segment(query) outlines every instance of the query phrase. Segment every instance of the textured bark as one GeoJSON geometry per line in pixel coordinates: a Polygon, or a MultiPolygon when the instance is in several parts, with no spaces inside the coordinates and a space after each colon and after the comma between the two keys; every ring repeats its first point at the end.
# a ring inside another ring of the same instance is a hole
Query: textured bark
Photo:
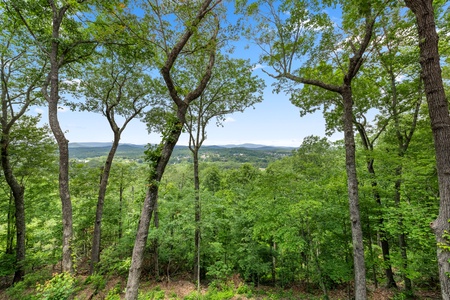
{"type": "Polygon", "coordinates": [[[362,228],[361,224],[359,204],[358,185],[356,166],[355,143],[353,125],[353,104],[351,86],[345,83],[342,87],[342,95],[344,110],[343,116],[344,130],[344,135],[346,154],[346,167],[350,214],[354,262],[355,290],[355,299],[360,300],[367,299],[366,284],[366,272],[364,256],[364,250],[362,228]]]}
{"type": "Polygon", "coordinates": [[[72,250],[73,227],[72,212],[72,206],[69,188],[69,156],[68,141],[65,137],[64,133],[60,126],[58,116],[59,88],[59,71],[64,58],[59,57],[59,45],[58,41],[60,34],[60,28],[64,15],[68,8],[67,5],[59,10],[52,3],[53,15],[52,37],[51,48],[49,53],[50,65],[50,71],[47,78],[47,81],[43,88],[43,93],[48,103],[49,124],[58,145],[59,151],[59,192],[62,205],[62,222],[63,226],[62,249],[62,271],[65,272],[73,273],[72,250]],[[50,92],[47,91],[50,87],[50,92]]]}
{"type": "MultiPolygon", "coordinates": [[[[138,295],[139,279],[141,274],[144,255],[145,246],[147,242],[149,227],[154,209],[157,203],[158,195],[158,186],[170,157],[175,146],[182,131],[183,125],[178,124],[182,126],[176,126],[163,146],[161,155],[158,160],[157,164],[151,178],[142,209],[132,255],[132,260],[128,277],[125,299],[130,300],[136,300],[138,295]]],[[[186,112],[186,107],[179,112],[184,116],[186,112]]]]}
{"type": "Polygon", "coordinates": [[[115,154],[118,147],[120,138],[120,134],[118,130],[114,134],[114,139],[103,168],[103,173],[102,171],[97,203],[96,216],[94,227],[91,258],[90,269],[90,274],[93,274],[96,266],[100,260],[100,253],[101,231],[101,225],[103,213],[104,202],[108,183],[110,172],[115,154]]]}
{"type": "Polygon", "coordinates": [[[449,263],[450,255],[450,250],[441,248],[444,245],[449,246],[448,238],[443,235],[450,230],[449,222],[450,216],[450,151],[450,118],[448,108],[448,104],[443,85],[438,47],[438,36],[436,30],[432,0],[405,0],[406,4],[416,16],[417,25],[419,36],[420,60],[425,91],[428,104],[429,112],[435,147],[440,200],[439,214],[436,220],[432,222],[431,227],[435,233],[438,246],[437,253],[442,299],[446,300],[450,299],[450,278],[446,275],[450,273],[450,267],[449,263]]]}

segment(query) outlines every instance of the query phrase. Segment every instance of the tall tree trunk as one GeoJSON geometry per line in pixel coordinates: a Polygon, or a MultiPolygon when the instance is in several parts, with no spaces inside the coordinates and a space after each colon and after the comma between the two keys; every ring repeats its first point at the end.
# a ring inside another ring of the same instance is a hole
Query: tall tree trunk
{"type": "MultiPolygon", "coordinates": [[[[157,235],[153,240],[153,252],[154,260],[153,258],[154,266],[154,270],[155,278],[158,282],[160,280],[160,276],[159,257],[159,241],[157,235]]],[[[154,225],[155,229],[159,229],[159,217],[158,202],[156,202],[154,209],[154,225]]]]}
{"type": "Polygon", "coordinates": [[[122,237],[123,233],[123,220],[122,216],[123,208],[123,193],[124,189],[123,182],[123,167],[121,170],[121,177],[119,187],[119,207],[118,226],[118,236],[119,242],[122,237]]]}
{"type": "MultiPolygon", "coordinates": [[[[397,288],[397,285],[395,281],[394,276],[392,269],[390,260],[390,256],[389,243],[387,239],[387,235],[384,228],[384,219],[382,215],[379,216],[378,221],[380,228],[378,232],[380,238],[380,242],[382,250],[382,254],[384,263],[384,269],[387,282],[386,283],[386,288],[397,288]]],[[[374,178],[371,183],[373,190],[373,195],[377,204],[381,208],[382,206],[381,197],[377,189],[377,182],[374,178]]],[[[373,159],[371,159],[367,165],[368,170],[371,175],[375,176],[375,171],[373,165],[373,159]]]]}
{"type": "MultiPolygon", "coordinates": [[[[51,100],[49,103],[49,122],[59,148],[59,192],[62,205],[62,220],[63,228],[62,251],[62,271],[71,273],[73,272],[72,251],[73,225],[72,214],[72,206],[69,189],[69,158],[68,141],[65,137],[63,132],[60,127],[57,114],[58,106],[57,101],[51,100]]],[[[57,79],[52,78],[52,93],[54,98],[58,99],[57,84],[58,86],[57,79]]]]}
{"type": "MultiPolygon", "coordinates": [[[[407,249],[406,239],[406,235],[404,232],[403,220],[403,216],[400,214],[398,221],[400,232],[398,239],[401,257],[402,257],[402,263],[401,261],[403,271],[402,277],[404,281],[405,289],[406,293],[412,296],[412,285],[411,281],[406,274],[408,266],[407,249]]],[[[402,173],[402,168],[400,165],[396,170],[396,174],[398,178],[395,183],[395,203],[397,208],[400,212],[400,204],[401,194],[400,196],[401,181],[400,177],[402,173]]]]}
{"type": "Polygon", "coordinates": [[[42,91],[48,103],[49,124],[58,145],[59,153],[59,191],[62,207],[62,222],[63,226],[62,249],[62,271],[65,272],[73,273],[72,250],[73,227],[72,212],[72,206],[69,188],[69,156],[68,141],[65,137],[64,133],[60,126],[58,118],[59,88],[59,70],[64,61],[64,57],[59,57],[59,49],[60,27],[66,11],[69,9],[69,6],[65,6],[58,10],[55,6],[52,5],[52,35],[51,48],[49,52],[50,70],[44,85],[42,91]],[[48,90],[50,84],[50,94],[48,90]]]}
{"type": "MultiPolygon", "coordinates": [[[[14,199],[15,215],[16,239],[16,248],[15,271],[13,281],[15,283],[22,280],[25,273],[24,268],[24,262],[26,253],[25,242],[25,233],[26,227],[25,223],[24,188],[18,181],[14,175],[12,169],[9,158],[9,131],[5,132],[2,132],[1,145],[1,162],[4,176],[11,190],[14,199]]],[[[7,129],[7,126],[2,126],[4,130],[7,129]]]]}
{"type": "MultiPolygon", "coordinates": [[[[183,125],[181,122],[174,125],[172,131],[162,146],[161,154],[158,158],[152,171],[149,184],[144,201],[139,222],[134,246],[132,255],[132,259],[128,277],[125,299],[130,300],[136,300],[138,295],[139,279],[141,274],[145,247],[147,241],[150,224],[153,212],[157,204],[158,194],[158,186],[170,157],[175,146],[182,131],[183,125]]],[[[178,115],[181,114],[183,121],[186,112],[187,106],[179,110],[178,115]]]]}
{"type": "Polygon", "coordinates": [[[432,0],[405,0],[406,4],[416,16],[419,37],[420,61],[431,123],[435,147],[439,188],[440,202],[439,214],[436,220],[432,222],[431,226],[435,233],[438,246],[437,255],[441,288],[442,298],[446,300],[450,299],[450,279],[448,275],[450,272],[450,251],[444,249],[439,245],[449,245],[448,238],[444,237],[445,233],[450,231],[449,221],[450,217],[450,151],[450,118],[448,108],[448,104],[443,85],[438,47],[438,36],[436,30],[432,0]]]}
{"type": "Polygon", "coordinates": [[[200,289],[200,222],[201,218],[200,203],[200,191],[199,168],[199,158],[198,160],[199,147],[194,146],[193,153],[194,178],[195,200],[194,206],[195,212],[194,211],[195,217],[195,224],[194,245],[195,243],[194,250],[194,277],[197,282],[197,288],[200,289]]]}
{"type": "Polygon", "coordinates": [[[370,246],[368,247],[370,256],[372,261],[372,270],[373,282],[376,290],[378,287],[378,283],[376,271],[376,266],[374,262],[375,261],[375,257],[373,251],[373,249],[372,244],[373,246],[372,231],[370,225],[369,215],[366,211],[367,217],[366,221],[367,225],[367,229],[369,240],[369,244],[370,246]]]}
{"type": "Polygon", "coordinates": [[[120,136],[119,132],[114,132],[114,139],[103,168],[99,189],[96,213],[96,217],[94,225],[92,248],[90,268],[90,274],[94,273],[96,266],[100,260],[100,254],[101,232],[101,224],[102,220],[104,203],[108,182],[113,160],[117,149],[119,144],[120,136]]]}
{"type": "Polygon", "coordinates": [[[12,192],[10,192],[9,199],[8,207],[7,220],[7,230],[6,247],[5,254],[13,254],[14,252],[13,248],[14,240],[14,227],[15,227],[13,223],[15,223],[14,211],[14,207],[13,202],[14,201],[13,197],[12,192]]]}
{"type": "Polygon", "coordinates": [[[353,104],[352,93],[350,83],[345,83],[342,87],[342,94],[344,110],[343,116],[344,130],[344,136],[346,152],[346,166],[349,200],[349,204],[352,234],[354,263],[355,289],[355,300],[363,300],[367,299],[366,284],[366,272],[364,256],[364,250],[362,229],[360,216],[359,203],[358,186],[356,166],[355,143],[353,125],[353,104]]]}

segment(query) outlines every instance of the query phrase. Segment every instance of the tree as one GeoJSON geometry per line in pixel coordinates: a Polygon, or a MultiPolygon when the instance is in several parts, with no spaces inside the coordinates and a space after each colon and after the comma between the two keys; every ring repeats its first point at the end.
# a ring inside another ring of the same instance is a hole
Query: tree
{"type": "MultiPolygon", "coordinates": [[[[192,101],[199,97],[206,87],[210,79],[215,60],[218,40],[218,21],[215,9],[222,1],[205,0],[198,3],[183,3],[164,6],[148,0],[145,12],[149,21],[159,20],[158,28],[155,34],[159,32],[162,36],[157,36],[160,40],[162,48],[160,54],[163,58],[160,71],[175,109],[174,113],[170,115],[163,132],[163,139],[156,149],[148,149],[147,154],[152,170],[149,175],[149,184],[143,205],[132,256],[127,285],[126,299],[136,299],[143,258],[152,214],[157,203],[158,193],[158,186],[168,162],[186,121],[187,110],[192,101]],[[179,90],[172,74],[176,68],[177,58],[185,55],[205,55],[209,57],[202,69],[200,80],[187,90],[179,90]],[[184,31],[170,32],[169,24],[174,22],[180,22],[184,31]]],[[[153,43],[156,37],[152,35],[146,42],[153,43]]]]}
{"type": "Polygon", "coordinates": [[[146,74],[146,68],[140,56],[140,50],[135,46],[112,45],[105,44],[98,52],[93,63],[85,66],[84,73],[80,76],[81,81],[75,91],[86,97],[85,102],[74,104],[82,110],[98,112],[105,116],[113,133],[113,142],[103,166],[99,189],[92,245],[92,252],[90,266],[90,274],[94,272],[96,265],[100,259],[101,226],[105,196],[112,164],[122,134],[130,121],[141,115],[145,107],[150,105],[150,95],[153,86],[150,75],[146,74]],[[125,118],[122,125],[118,124],[115,115],[125,118]]]}
{"type": "Polygon", "coordinates": [[[447,100],[444,89],[440,64],[440,59],[438,47],[438,36],[436,31],[435,18],[432,0],[418,1],[420,0],[405,0],[406,6],[413,12],[416,17],[417,27],[419,35],[420,61],[425,90],[434,140],[439,186],[440,205],[438,218],[430,225],[435,233],[438,246],[437,252],[442,299],[450,299],[450,279],[448,275],[450,272],[450,253],[448,243],[448,233],[450,229],[450,174],[449,170],[450,166],[450,154],[448,150],[450,147],[450,119],[447,100]]]}
{"type": "Polygon", "coordinates": [[[27,29],[35,44],[39,49],[42,55],[48,59],[49,63],[48,73],[42,87],[42,93],[48,104],[49,125],[57,142],[59,150],[59,190],[62,207],[63,231],[62,250],[62,269],[66,272],[73,272],[72,252],[71,247],[73,236],[72,206],[69,188],[69,158],[68,141],[60,125],[58,117],[58,107],[60,103],[61,72],[69,65],[79,61],[91,55],[96,45],[90,37],[87,30],[79,20],[83,20],[83,13],[90,9],[86,0],[57,2],[50,0],[35,2],[31,5],[25,1],[7,2],[6,6],[9,11],[14,11],[27,29]],[[75,14],[80,18],[72,18],[75,14]]]}
{"type": "Polygon", "coordinates": [[[213,118],[217,118],[217,125],[221,125],[221,123],[224,119],[226,114],[230,114],[238,111],[243,112],[245,108],[253,105],[258,102],[262,101],[261,95],[263,86],[263,82],[252,75],[252,67],[247,61],[243,60],[232,59],[223,55],[218,55],[211,78],[206,88],[197,100],[192,103],[188,109],[186,127],[189,134],[189,147],[193,156],[195,196],[195,236],[194,240],[195,246],[194,278],[200,288],[200,225],[201,215],[200,192],[199,165],[199,151],[206,138],[206,127],[213,118]]]}
{"type": "Polygon", "coordinates": [[[0,139],[2,171],[9,186],[14,200],[15,212],[16,238],[16,269],[13,280],[13,283],[20,281],[24,275],[24,263],[26,255],[25,238],[26,234],[25,211],[24,195],[25,189],[24,183],[17,176],[17,169],[11,160],[11,153],[13,130],[16,125],[22,118],[28,109],[30,105],[39,103],[39,95],[38,90],[42,83],[46,66],[46,62],[40,58],[39,54],[36,48],[27,44],[26,31],[22,24],[9,14],[3,13],[1,17],[3,28],[0,38],[0,68],[1,90],[1,114],[0,118],[1,128],[1,139],[0,139]]]}
{"type": "MultiPolygon", "coordinates": [[[[8,164],[11,174],[6,175],[4,171],[2,173],[6,182],[11,179],[6,177],[11,175],[19,187],[21,187],[22,194],[20,194],[21,206],[14,205],[7,213],[15,211],[14,217],[7,220],[11,240],[7,237],[6,239],[12,247],[12,235],[15,230],[16,236],[16,258],[13,283],[23,279],[17,276],[25,273],[34,262],[33,258],[35,254],[33,250],[29,251],[30,245],[32,242],[33,230],[29,230],[28,226],[30,222],[35,216],[33,199],[32,195],[36,193],[35,187],[39,181],[41,191],[46,189],[44,182],[48,180],[51,183],[55,183],[46,176],[37,178],[36,174],[51,174],[56,155],[56,150],[54,141],[50,136],[49,128],[45,127],[39,127],[40,116],[33,117],[25,114],[15,121],[9,129],[7,155],[8,164]],[[23,238],[25,242],[22,246],[21,235],[27,235],[23,238]],[[15,226],[10,226],[10,222],[15,222],[15,226]],[[17,259],[22,256],[22,260],[17,259]],[[20,209],[19,213],[15,212],[20,209]]],[[[16,197],[10,188],[8,182],[8,197],[11,192],[11,196],[17,203],[16,197]]]]}
{"type": "Polygon", "coordinates": [[[326,91],[318,106],[324,105],[326,109],[335,105],[341,114],[345,142],[349,203],[352,234],[355,275],[355,299],[366,299],[366,281],[363,239],[359,208],[358,183],[357,179],[355,153],[355,144],[353,126],[353,100],[352,84],[358,73],[364,61],[364,56],[369,46],[372,36],[375,22],[379,8],[377,3],[362,6],[360,2],[344,1],[332,2],[341,6],[343,13],[343,21],[341,32],[334,32],[334,27],[328,16],[319,12],[321,8],[308,1],[301,1],[297,2],[285,1],[278,8],[273,1],[259,1],[266,5],[266,11],[259,14],[260,35],[255,39],[263,49],[261,63],[267,63],[274,70],[274,74],[269,73],[272,77],[279,80],[278,91],[284,89],[291,93],[291,100],[308,112],[317,109],[307,101],[317,99],[318,90],[322,89],[326,91]],[[307,85],[312,87],[301,87],[302,93],[294,94],[294,90],[291,86],[296,84],[307,85]],[[299,64],[297,59],[305,56],[309,61],[305,66],[295,69],[299,64]],[[285,11],[291,11],[290,15],[286,17],[285,11]],[[309,96],[303,97],[308,91],[312,92],[309,96]],[[316,38],[321,38],[319,43],[314,42],[316,38]],[[331,99],[335,102],[325,102],[331,99]],[[335,98],[336,93],[340,99],[335,98]]]}
{"type": "MultiPolygon", "coordinates": [[[[377,79],[377,85],[380,85],[384,96],[380,97],[381,101],[379,121],[387,125],[386,121],[392,122],[392,126],[387,126],[387,130],[384,140],[390,140],[397,145],[395,150],[399,159],[394,170],[396,177],[394,181],[395,195],[395,206],[400,207],[402,180],[402,160],[408,150],[416,128],[423,98],[423,89],[419,64],[414,58],[417,53],[417,47],[411,47],[411,41],[416,41],[416,35],[412,30],[410,18],[402,17],[400,6],[393,6],[390,11],[385,14],[380,22],[379,38],[376,39],[374,61],[368,63],[368,69],[377,69],[378,64],[381,68],[382,76],[370,76],[377,79]]],[[[412,288],[411,281],[407,274],[408,263],[406,241],[407,237],[405,231],[401,229],[398,239],[402,258],[402,266],[401,270],[407,293],[412,295],[412,288]]],[[[399,228],[404,228],[401,214],[398,221],[399,228]]]]}

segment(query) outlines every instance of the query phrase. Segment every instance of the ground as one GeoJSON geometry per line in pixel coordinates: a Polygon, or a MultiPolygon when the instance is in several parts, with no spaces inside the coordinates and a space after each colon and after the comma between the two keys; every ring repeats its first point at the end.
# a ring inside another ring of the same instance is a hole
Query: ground
{"type": "MultiPolygon", "coordinates": [[[[204,299],[238,299],[242,300],[255,299],[312,299],[316,300],[321,299],[323,294],[321,290],[312,291],[308,293],[303,286],[299,285],[283,289],[265,286],[250,288],[237,276],[233,276],[226,285],[216,285],[216,289],[206,286],[202,286],[201,291],[202,295],[209,295],[204,299]]],[[[198,299],[197,289],[196,285],[184,277],[168,280],[157,281],[143,278],[140,285],[141,299],[198,299]]],[[[103,280],[103,285],[96,284],[95,281],[89,281],[88,276],[76,276],[79,288],[74,298],[79,300],[104,299],[109,295],[109,299],[123,299],[124,295],[123,292],[126,285],[126,280],[120,276],[101,277],[97,277],[103,280]]],[[[368,295],[370,300],[404,299],[398,290],[391,289],[368,287],[368,295]]],[[[352,293],[348,286],[343,286],[329,292],[329,300],[348,299],[352,299],[348,295],[352,293]]],[[[429,300],[440,299],[439,291],[416,291],[414,299],[429,300]]],[[[0,291],[0,300],[8,300],[16,297],[8,296],[3,285],[0,291]]],[[[1,278],[3,284],[6,282],[5,278],[1,278]]],[[[33,292],[32,288],[27,292],[33,292]]],[[[25,298],[17,298],[15,299],[27,299],[25,298]]]]}

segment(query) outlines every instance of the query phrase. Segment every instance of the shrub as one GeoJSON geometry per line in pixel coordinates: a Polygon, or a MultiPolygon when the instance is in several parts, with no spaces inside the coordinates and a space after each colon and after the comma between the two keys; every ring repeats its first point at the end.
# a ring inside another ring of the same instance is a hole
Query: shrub
{"type": "Polygon", "coordinates": [[[74,293],[75,287],[75,278],[68,273],[62,273],[58,274],[55,274],[52,279],[48,280],[43,284],[38,283],[36,288],[37,292],[37,299],[46,300],[64,300],[68,299],[74,293]]]}

